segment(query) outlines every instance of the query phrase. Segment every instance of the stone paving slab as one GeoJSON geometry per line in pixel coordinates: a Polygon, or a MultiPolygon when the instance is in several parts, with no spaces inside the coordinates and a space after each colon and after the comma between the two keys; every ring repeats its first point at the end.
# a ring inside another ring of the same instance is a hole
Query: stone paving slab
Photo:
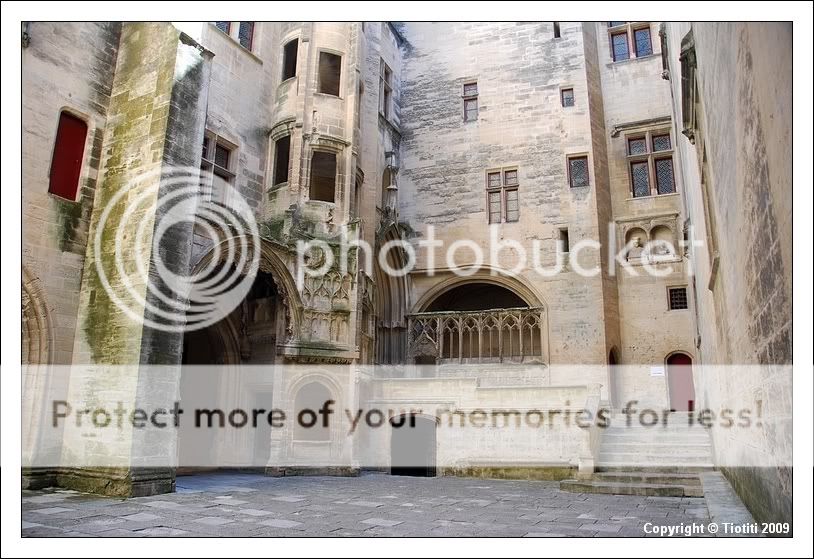
{"type": "Polygon", "coordinates": [[[418,537],[422,536],[503,537],[642,537],[645,523],[667,526],[711,521],[705,498],[618,496],[561,492],[557,482],[535,481],[481,480],[448,477],[414,478],[372,473],[353,478],[322,477],[312,476],[275,478],[252,474],[223,472],[178,477],[178,493],[130,499],[116,499],[51,489],[22,492],[23,520],[21,528],[23,537],[206,537],[220,536],[301,537],[418,537]]]}

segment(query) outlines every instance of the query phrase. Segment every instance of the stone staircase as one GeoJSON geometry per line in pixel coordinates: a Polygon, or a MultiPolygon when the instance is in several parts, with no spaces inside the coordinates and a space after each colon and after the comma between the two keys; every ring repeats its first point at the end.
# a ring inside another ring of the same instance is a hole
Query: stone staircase
{"type": "Polygon", "coordinates": [[[713,469],[710,439],[706,427],[690,422],[689,413],[673,412],[668,415],[666,423],[647,426],[639,424],[635,416],[630,427],[626,426],[626,415],[613,413],[609,426],[602,433],[596,471],[589,479],[564,480],[560,484],[561,489],[570,492],[652,496],[703,497],[703,491],[699,473],[713,469]]]}

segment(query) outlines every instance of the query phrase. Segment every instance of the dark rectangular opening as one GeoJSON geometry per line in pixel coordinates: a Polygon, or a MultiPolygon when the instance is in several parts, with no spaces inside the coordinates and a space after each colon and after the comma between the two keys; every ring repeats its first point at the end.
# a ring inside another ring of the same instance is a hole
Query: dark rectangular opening
{"type": "Polygon", "coordinates": [[[239,43],[245,48],[251,52],[253,44],[254,28],[254,22],[240,22],[239,30],[238,35],[239,43]]]}
{"type": "Polygon", "coordinates": [[[275,142],[274,176],[273,185],[284,183],[288,181],[289,169],[290,147],[290,136],[284,136],[275,142]]]}
{"type": "Polygon", "coordinates": [[[51,165],[49,181],[49,192],[55,195],[72,201],[76,200],[87,134],[87,124],[79,118],[63,110],[60,115],[51,165]]]}
{"type": "Polygon", "coordinates": [[[559,22],[553,22],[553,28],[554,38],[560,38],[561,36],[560,27],[559,22]]]}
{"type": "Polygon", "coordinates": [[[341,62],[341,56],[327,52],[320,52],[319,63],[319,85],[318,92],[332,95],[339,96],[340,92],[341,62]]]}
{"type": "Polygon", "coordinates": [[[569,233],[567,228],[559,229],[559,238],[560,248],[563,253],[569,252],[570,245],[569,238],[569,233]]]}
{"type": "Polygon", "coordinates": [[[332,153],[317,151],[312,154],[310,188],[310,199],[319,201],[334,202],[335,198],[336,170],[336,155],[332,153]]]}
{"type": "Polygon", "coordinates": [[[285,81],[295,76],[296,72],[298,48],[298,39],[293,39],[284,46],[283,61],[283,71],[282,80],[285,81]]]}

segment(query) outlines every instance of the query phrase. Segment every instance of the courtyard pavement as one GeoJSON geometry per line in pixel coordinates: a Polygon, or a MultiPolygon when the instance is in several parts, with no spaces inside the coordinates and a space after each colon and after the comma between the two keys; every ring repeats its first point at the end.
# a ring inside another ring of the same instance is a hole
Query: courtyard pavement
{"type": "Polygon", "coordinates": [[[709,509],[705,498],[645,497],[567,493],[560,490],[557,482],[513,481],[447,477],[418,478],[372,473],[355,478],[329,477],[297,477],[275,478],[243,473],[218,473],[177,477],[177,493],[130,499],[107,498],[60,489],[22,491],[22,536],[29,537],[262,536],[286,537],[363,536],[467,536],[494,537],[573,536],[645,536],[643,526],[647,523],[669,526],[709,522],[709,509]]]}

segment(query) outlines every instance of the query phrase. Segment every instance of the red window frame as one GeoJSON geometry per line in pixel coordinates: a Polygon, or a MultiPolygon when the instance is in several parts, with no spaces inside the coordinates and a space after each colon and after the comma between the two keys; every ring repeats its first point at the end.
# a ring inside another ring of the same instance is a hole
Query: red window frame
{"type": "Polygon", "coordinates": [[[79,117],[67,111],[61,111],[53,151],[49,176],[49,193],[67,200],[76,201],[83,162],[88,129],[87,123],[79,117]]]}

